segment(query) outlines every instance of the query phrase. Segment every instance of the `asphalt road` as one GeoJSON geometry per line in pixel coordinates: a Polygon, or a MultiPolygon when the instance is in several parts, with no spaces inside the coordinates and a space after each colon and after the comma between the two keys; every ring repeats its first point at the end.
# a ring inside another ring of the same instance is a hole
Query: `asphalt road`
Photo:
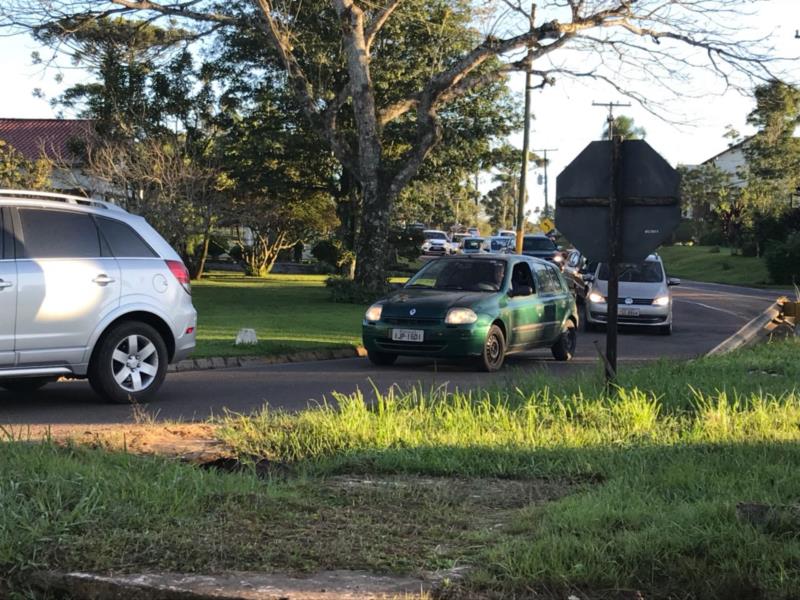
{"type": "MultiPolygon", "coordinates": [[[[545,369],[557,374],[568,375],[580,369],[594,368],[597,358],[594,341],[605,347],[605,334],[580,332],[576,357],[570,363],[557,363],[546,349],[509,357],[505,370],[497,374],[478,373],[463,365],[402,358],[391,368],[375,368],[365,359],[350,359],[178,373],[170,374],[156,401],[142,408],[155,418],[166,420],[199,420],[228,411],[246,413],[267,404],[289,410],[299,410],[332,396],[332,392],[350,393],[360,390],[371,397],[374,389],[384,391],[395,385],[445,386],[464,389],[495,384],[522,371],[545,369]]],[[[622,362],[650,360],[662,357],[688,358],[704,354],[765,309],[781,294],[777,292],[712,284],[686,282],[674,289],[674,331],[671,337],[640,329],[623,329],[619,338],[619,357],[622,362]]],[[[19,397],[0,391],[0,424],[25,425],[72,425],[129,422],[134,421],[134,412],[129,406],[109,405],[100,401],[84,381],[67,381],[48,385],[31,397],[19,397]]]]}

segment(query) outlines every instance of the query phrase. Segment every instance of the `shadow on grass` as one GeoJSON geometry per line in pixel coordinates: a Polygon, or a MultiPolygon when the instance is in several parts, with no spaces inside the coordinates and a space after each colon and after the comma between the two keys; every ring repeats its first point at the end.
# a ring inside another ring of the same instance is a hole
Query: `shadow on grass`
{"type": "Polygon", "coordinates": [[[416,474],[453,477],[532,478],[574,486],[580,491],[555,502],[521,508],[493,541],[482,549],[462,591],[509,597],[529,597],[532,589],[547,597],[563,598],[573,591],[591,598],[640,598],[685,598],[720,599],[755,598],[784,599],[797,598],[800,569],[800,479],[795,472],[800,460],[800,446],[795,442],[738,444],[625,445],[588,448],[524,450],[471,447],[414,447],[346,452],[302,466],[315,474],[416,474]]]}

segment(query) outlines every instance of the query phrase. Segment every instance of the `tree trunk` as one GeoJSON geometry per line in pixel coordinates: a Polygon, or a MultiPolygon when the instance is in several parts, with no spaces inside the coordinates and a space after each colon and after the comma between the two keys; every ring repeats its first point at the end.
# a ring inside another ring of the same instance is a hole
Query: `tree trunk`
{"type": "Polygon", "coordinates": [[[360,235],[358,239],[357,252],[358,261],[356,266],[355,279],[365,289],[379,294],[384,292],[386,287],[386,259],[388,254],[389,220],[389,209],[385,194],[382,193],[375,176],[375,181],[363,186],[363,206],[360,235]]]}
{"type": "Polygon", "coordinates": [[[209,231],[205,231],[201,247],[201,252],[196,264],[192,278],[198,280],[202,279],[204,272],[209,250],[211,236],[209,231]]]}

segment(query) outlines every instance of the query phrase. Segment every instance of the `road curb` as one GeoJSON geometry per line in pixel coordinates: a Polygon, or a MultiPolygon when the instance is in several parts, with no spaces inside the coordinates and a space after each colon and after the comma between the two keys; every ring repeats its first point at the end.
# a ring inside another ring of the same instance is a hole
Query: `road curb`
{"type": "Polygon", "coordinates": [[[323,350],[305,351],[268,356],[213,357],[209,358],[200,358],[183,360],[178,363],[169,365],[168,372],[179,372],[244,367],[248,367],[299,362],[305,362],[362,357],[366,356],[366,349],[360,346],[354,347],[323,350]]]}
{"type": "Polygon", "coordinates": [[[728,353],[738,349],[748,347],[768,338],[779,322],[778,319],[781,313],[781,298],[746,324],[735,333],[708,352],[707,356],[719,355],[728,353]]]}

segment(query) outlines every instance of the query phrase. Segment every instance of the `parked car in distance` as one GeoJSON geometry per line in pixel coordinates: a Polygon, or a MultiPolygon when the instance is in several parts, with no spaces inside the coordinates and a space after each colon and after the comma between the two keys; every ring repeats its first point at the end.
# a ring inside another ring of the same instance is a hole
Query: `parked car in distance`
{"type": "Polygon", "coordinates": [[[501,229],[499,230],[498,230],[496,235],[500,237],[511,237],[516,238],[516,231],[512,230],[505,229],[501,229]]]}
{"type": "Polygon", "coordinates": [[[424,255],[448,255],[455,253],[455,247],[452,243],[449,236],[443,231],[439,230],[429,230],[423,230],[424,241],[421,249],[424,255]]]}
{"type": "Polygon", "coordinates": [[[485,239],[480,237],[467,237],[462,240],[460,251],[463,254],[477,254],[487,252],[485,239]]]}
{"type": "Polygon", "coordinates": [[[476,227],[471,227],[466,230],[469,235],[475,237],[480,237],[480,232],[478,228],[476,227]]]}
{"type": "MultiPolygon", "coordinates": [[[[665,335],[671,334],[673,323],[673,304],[671,287],[680,284],[680,280],[667,277],[660,256],[651,254],[643,263],[620,266],[618,310],[618,323],[622,325],[637,325],[657,328],[659,332],[665,335]]],[[[601,262],[593,275],[587,275],[586,279],[591,282],[586,301],[585,321],[587,330],[607,323],[608,307],[607,303],[609,270],[607,264],[601,262]]]]}
{"type": "Polygon", "coordinates": [[[29,393],[62,376],[88,378],[93,389],[106,400],[121,403],[150,401],[164,381],[168,364],[186,358],[195,347],[197,315],[192,303],[189,274],[177,252],[143,219],[112,204],[68,195],[0,189],[0,375],[0,386],[15,393],[29,393]]]}
{"type": "Polygon", "coordinates": [[[455,246],[456,251],[460,251],[462,247],[463,240],[471,236],[467,233],[453,233],[452,236],[452,245],[455,246]]]}
{"type": "Polygon", "coordinates": [[[587,275],[593,276],[597,267],[597,262],[590,262],[578,249],[571,249],[567,254],[562,271],[579,304],[583,304],[588,293],[590,282],[585,279],[587,275]]]}
{"type": "Polygon", "coordinates": [[[482,370],[496,371],[503,366],[506,355],[536,348],[549,348],[556,360],[570,360],[574,354],[577,338],[578,314],[574,299],[558,269],[551,263],[519,255],[493,255],[485,254],[441,258],[427,263],[403,288],[372,305],[366,312],[362,326],[362,337],[370,360],[374,365],[385,366],[393,364],[399,356],[418,356],[448,359],[473,359],[482,370]]]}
{"type": "Polygon", "coordinates": [[[560,269],[563,264],[564,258],[561,251],[551,238],[543,234],[530,234],[523,237],[522,254],[556,263],[560,269]]]}
{"type": "Polygon", "coordinates": [[[493,236],[487,239],[488,251],[492,253],[513,253],[515,250],[515,238],[507,236],[493,236]]]}

